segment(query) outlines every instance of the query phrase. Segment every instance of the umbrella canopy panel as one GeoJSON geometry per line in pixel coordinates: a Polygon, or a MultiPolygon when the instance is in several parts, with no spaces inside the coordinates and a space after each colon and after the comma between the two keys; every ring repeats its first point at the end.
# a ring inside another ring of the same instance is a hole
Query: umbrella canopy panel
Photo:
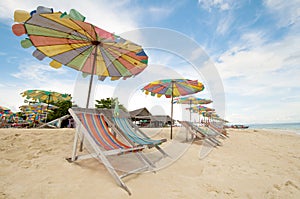
{"type": "MultiPolygon", "coordinates": [[[[174,103],[181,104],[189,104],[190,107],[190,109],[192,104],[208,104],[212,102],[212,100],[208,99],[198,98],[193,96],[190,96],[186,97],[176,98],[174,101],[174,103]]],[[[190,123],[191,121],[191,114],[192,116],[191,111],[193,110],[189,109],[190,113],[190,123]]]]}
{"type": "Polygon", "coordinates": [[[35,103],[37,104],[23,105],[19,107],[21,111],[26,112],[45,112],[51,110],[53,110],[58,108],[60,108],[54,105],[48,104],[50,105],[43,103],[35,103]]]}
{"type": "Polygon", "coordinates": [[[174,99],[174,103],[183,104],[207,104],[212,103],[212,100],[208,99],[200,98],[192,96],[187,96],[189,97],[182,97],[174,99]]]}
{"type": "Polygon", "coordinates": [[[197,113],[206,112],[211,111],[215,111],[215,109],[207,107],[200,105],[196,105],[198,106],[194,106],[190,108],[187,108],[185,109],[190,110],[197,113]]]}
{"type": "Polygon", "coordinates": [[[38,90],[27,90],[21,93],[22,97],[25,97],[26,99],[30,99],[41,102],[44,102],[48,104],[51,102],[53,102],[55,103],[59,101],[68,101],[72,99],[72,97],[68,94],[64,94],[52,91],[38,90]]]}
{"type": "Polygon", "coordinates": [[[63,65],[68,66],[78,71],[82,71],[84,76],[91,74],[98,75],[99,79],[103,80],[107,77],[112,77],[112,81],[122,77],[126,78],[137,75],[144,70],[147,65],[148,57],[141,46],[104,30],[84,21],[85,17],[81,15],[77,10],[71,9],[69,14],[60,12],[54,12],[53,9],[40,6],[35,10],[30,13],[20,10],[16,10],[14,14],[14,20],[19,23],[12,25],[12,30],[16,36],[20,36],[26,33],[28,37],[21,42],[22,47],[26,48],[33,46],[37,49],[33,52],[33,56],[40,60],[48,57],[54,60],[49,64],[55,68],[59,68],[63,65]]]}

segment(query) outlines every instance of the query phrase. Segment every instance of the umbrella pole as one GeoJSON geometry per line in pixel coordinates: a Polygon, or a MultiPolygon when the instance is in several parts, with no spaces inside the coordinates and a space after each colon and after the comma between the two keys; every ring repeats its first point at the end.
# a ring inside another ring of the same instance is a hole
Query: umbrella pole
{"type": "MultiPolygon", "coordinates": [[[[48,111],[50,100],[50,96],[51,94],[48,95],[47,107],[46,112],[48,111]]],[[[46,113],[45,123],[47,123],[47,115],[46,113]]]]}
{"type": "Polygon", "coordinates": [[[173,119],[173,95],[172,93],[171,102],[171,132],[170,139],[172,139],[172,133],[173,119]]]}
{"type": "Polygon", "coordinates": [[[189,106],[190,105],[189,109],[190,115],[190,123],[191,121],[191,100],[190,102],[189,106]]]}
{"type": "MultiPolygon", "coordinates": [[[[86,110],[89,106],[90,96],[93,80],[94,72],[96,63],[97,55],[97,49],[98,45],[96,45],[95,48],[95,54],[93,62],[92,71],[89,85],[88,94],[86,105],[86,110]]],[[[84,137],[83,137],[80,143],[80,147],[79,151],[82,152],[83,150],[83,145],[84,137]]]]}
{"type": "Polygon", "coordinates": [[[172,141],[172,132],[173,128],[172,130],[173,124],[173,95],[174,83],[172,80],[172,87],[171,102],[171,131],[170,138],[172,141]]]}

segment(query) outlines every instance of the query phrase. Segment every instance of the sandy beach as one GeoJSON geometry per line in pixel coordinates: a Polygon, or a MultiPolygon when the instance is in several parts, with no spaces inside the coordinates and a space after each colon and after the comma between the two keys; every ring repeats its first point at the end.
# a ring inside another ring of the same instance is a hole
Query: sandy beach
{"type": "Polygon", "coordinates": [[[70,156],[73,143],[74,129],[0,129],[0,150],[1,160],[0,169],[0,198],[296,198],[300,198],[300,135],[262,130],[254,130],[250,129],[242,130],[228,130],[229,138],[220,141],[224,144],[214,149],[204,158],[198,157],[203,146],[201,141],[194,141],[183,155],[171,165],[154,173],[150,172],[130,176],[123,179],[132,192],[131,196],[118,186],[102,164],[93,159],[73,163],[69,163],[64,159],[70,156]]]}

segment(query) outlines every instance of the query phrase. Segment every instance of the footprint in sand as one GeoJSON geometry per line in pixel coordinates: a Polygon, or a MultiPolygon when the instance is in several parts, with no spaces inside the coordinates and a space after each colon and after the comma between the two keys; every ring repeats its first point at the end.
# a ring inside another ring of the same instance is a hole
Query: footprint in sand
{"type": "Polygon", "coordinates": [[[28,168],[32,166],[32,164],[31,160],[23,160],[25,161],[21,161],[18,165],[19,167],[27,169],[28,168]]]}
{"type": "Polygon", "coordinates": [[[293,182],[289,180],[287,181],[286,181],[284,185],[287,186],[291,186],[297,189],[298,190],[300,190],[300,188],[293,182]]]}

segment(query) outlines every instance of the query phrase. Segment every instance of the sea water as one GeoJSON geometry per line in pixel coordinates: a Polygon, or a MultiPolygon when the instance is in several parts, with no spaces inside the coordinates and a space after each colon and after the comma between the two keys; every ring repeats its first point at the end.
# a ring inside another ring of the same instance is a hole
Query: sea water
{"type": "Polygon", "coordinates": [[[271,124],[248,124],[249,128],[254,129],[268,129],[283,130],[298,133],[296,134],[300,134],[300,123],[275,123],[271,124]]]}

